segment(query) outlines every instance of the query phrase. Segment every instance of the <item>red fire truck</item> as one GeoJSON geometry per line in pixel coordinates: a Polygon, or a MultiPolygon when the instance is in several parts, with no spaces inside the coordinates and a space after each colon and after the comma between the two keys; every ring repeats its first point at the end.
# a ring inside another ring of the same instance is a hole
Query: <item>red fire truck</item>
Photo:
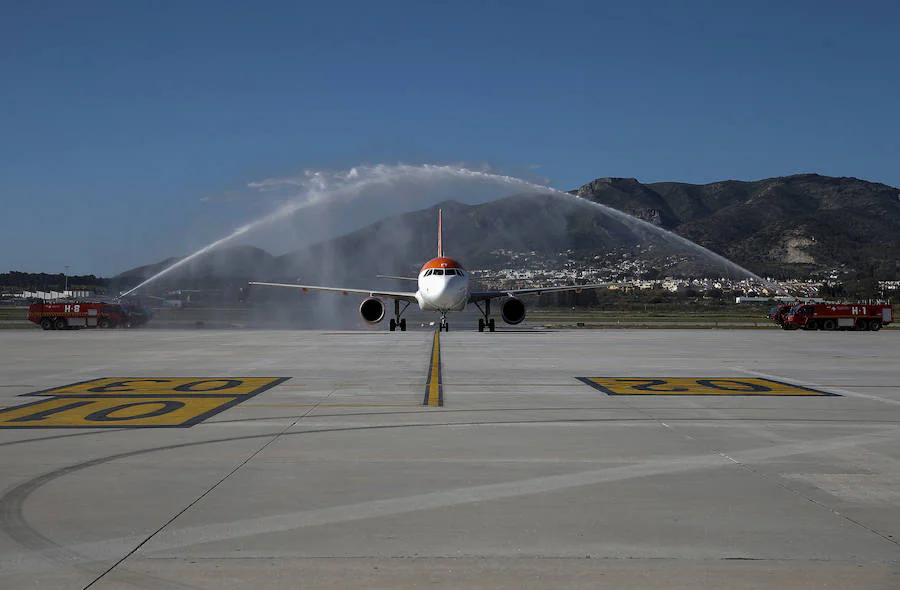
{"type": "Polygon", "coordinates": [[[796,305],[783,316],[782,328],[788,330],[801,329],[812,330],[867,330],[876,331],[887,325],[891,324],[893,320],[893,307],[889,304],[845,303],[804,303],[796,305]]]}
{"type": "Polygon", "coordinates": [[[102,328],[129,327],[143,322],[132,322],[132,315],[121,304],[94,302],[68,302],[64,303],[32,303],[29,308],[27,319],[39,325],[45,330],[55,329],[59,330],[97,327],[102,328]]]}

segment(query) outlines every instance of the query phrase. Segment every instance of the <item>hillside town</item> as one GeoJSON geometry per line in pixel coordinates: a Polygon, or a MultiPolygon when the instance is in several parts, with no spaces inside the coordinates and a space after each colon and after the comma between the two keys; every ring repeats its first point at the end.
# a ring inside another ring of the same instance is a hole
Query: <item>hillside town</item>
{"type": "MultiPolygon", "coordinates": [[[[729,271],[717,277],[712,271],[696,276],[667,273],[689,261],[687,256],[670,256],[653,261],[624,252],[611,252],[603,256],[579,257],[572,251],[560,252],[555,259],[543,257],[534,251],[518,252],[507,250],[495,250],[490,254],[510,264],[496,268],[472,269],[472,276],[487,288],[521,288],[578,283],[614,283],[608,288],[641,291],[662,290],[674,293],[692,292],[702,295],[712,292],[733,294],[738,302],[765,299],[787,295],[791,297],[812,298],[820,296],[832,286],[839,283],[847,272],[842,269],[831,269],[814,278],[798,279],[755,278],[747,271],[735,266],[723,269],[729,271]]],[[[883,299],[900,293],[900,281],[876,281],[883,299]]]]}
{"type": "MultiPolygon", "coordinates": [[[[828,297],[833,299],[860,297],[853,290],[845,291],[843,285],[854,280],[855,269],[839,268],[828,269],[806,278],[759,277],[731,262],[708,255],[670,254],[665,255],[637,245],[634,250],[618,249],[599,254],[568,250],[549,255],[536,251],[494,250],[481,258],[480,265],[468,269],[474,281],[482,289],[504,289],[576,284],[609,283],[609,290],[646,292],[663,291],[680,295],[723,298],[732,296],[736,302],[763,301],[779,297],[804,298],[828,297]]],[[[6,273],[0,285],[0,301],[10,303],[26,301],[85,300],[98,297],[114,298],[118,293],[111,280],[93,276],[81,277],[42,274],[6,273]]],[[[167,287],[152,293],[155,307],[178,307],[198,301],[198,292],[222,291],[222,285],[246,285],[248,278],[238,274],[217,277],[218,284],[193,284],[189,287],[167,287]]],[[[893,300],[900,296],[900,280],[873,280],[868,289],[870,298],[893,300]]],[[[410,267],[411,277],[419,267],[410,267]]]]}

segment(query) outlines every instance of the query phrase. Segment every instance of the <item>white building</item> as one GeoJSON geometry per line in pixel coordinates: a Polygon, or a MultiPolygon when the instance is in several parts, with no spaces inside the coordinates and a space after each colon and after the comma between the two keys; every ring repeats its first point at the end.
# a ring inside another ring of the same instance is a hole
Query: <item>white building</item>
{"type": "Polygon", "coordinates": [[[87,290],[67,290],[65,291],[23,291],[18,297],[25,299],[41,299],[46,300],[69,299],[82,299],[94,297],[94,292],[87,290]]]}

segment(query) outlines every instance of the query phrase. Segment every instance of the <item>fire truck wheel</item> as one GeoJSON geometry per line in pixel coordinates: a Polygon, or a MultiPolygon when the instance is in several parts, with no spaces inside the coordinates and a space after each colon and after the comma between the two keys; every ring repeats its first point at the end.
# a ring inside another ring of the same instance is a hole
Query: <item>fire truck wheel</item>
{"type": "Polygon", "coordinates": [[[878,320],[872,320],[870,326],[870,330],[875,331],[877,331],[881,329],[882,325],[880,321],[878,320]]]}
{"type": "Polygon", "coordinates": [[[822,322],[822,329],[825,330],[834,330],[836,326],[835,321],[831,319],[827,319],[822,322]]]}
{"type": "Polygon", "coordinates": [[[41,328],[45,330],[49,330],[53,328],[53,323],[51,319],[49,318],[45,318],[41,319],[40,324],[41,328]]]}
{"type": "Polygon", "coordinates": [[[63,330],[67,328],[68,327],[67,322],[64,318],[57,318],[54,323],[55,329],[59,330],[63,330]]]}
{"type": "Polygon", "coordinates": [[[110,323],[109,319],[105,318],[103,318],[98,322],[98,326],[103,329],[106,329],[110,327],[110,323]]]}

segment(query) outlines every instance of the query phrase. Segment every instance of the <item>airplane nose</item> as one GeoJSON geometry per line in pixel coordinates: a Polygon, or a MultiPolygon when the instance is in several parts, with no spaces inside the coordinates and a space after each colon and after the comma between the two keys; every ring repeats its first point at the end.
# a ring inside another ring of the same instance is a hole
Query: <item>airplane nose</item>
{"type": "Polygon", "coordinates": [[[447,290],[447,282],[441,281],[432,287],[432,295],[437,299],[441,299],[447,290]]]}
{"type": "Polygon", "coordinates": [[[440,301],[442,306],[449,308],[456,308],[460,303],[460,299],[461,293],[460,288],[461,286],[460,281],[454,278],[451,278],[442,284],[438,298],[440,301]]]}
{"type": "Polygon", "coordinates": [[[442,281],[435,281],[430,287],[427,292],[429,296],[437,305],[442,306],[447,305],[449,301],[445,301],[453,294],[450,287],[450,281],[444,280],[442,281]]]}

